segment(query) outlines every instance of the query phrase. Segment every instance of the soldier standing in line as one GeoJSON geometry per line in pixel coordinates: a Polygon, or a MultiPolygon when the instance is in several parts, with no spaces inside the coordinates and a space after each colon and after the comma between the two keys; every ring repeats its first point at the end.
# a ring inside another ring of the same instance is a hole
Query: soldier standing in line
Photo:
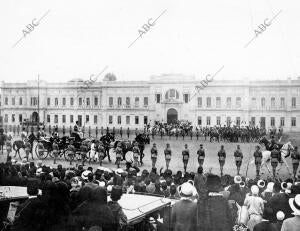
{"type": "Polygon", "coordinates": [[[56,164],[56,160],[58,156],[59,150],[59,148],[56,140],[54,140],[52,145],[52,149],[54,158],[54,160],[53,164],[56,164]]]}
{"type": "Polygon", "coordinates": [[[152,137],[153,141],[154,139],[155,133],[155,129],[153,127],[152,129],[151,133],[152,137]]]}
{"type": "Polygon", "coordinates": [[[151,156],[152,164],[152,168],[155,168],[156,163],[157,159],[158,152],[157,150],[156,143],[153,143],[153,147],[151,149],[151,156]]]}
{"type": "Polygon", "coordinates": [[[134,162],[134,166],[138,167],[139,160],[138,162],[138,160],[140,155],[140,151],[138,145],[138,144],[136,141],[134,144],[133,150],[132,148],[134,162]]]}
{"type": "Polygon", "coordinates": [[[203,131],[205,140],[206,142],[207,134],[207,128],[204,128],[203,131]]]}
{"type": "Polygon", "coordinates": [[[28,139],[26,139],[25,142],[25,148],[26,158],[28,162],[30,152],[31,152],[32,160],[34,160],[33,155],[33,153],[31,151],[31,145],[28,139]]]}
{"type": "Polygon", "coordinates": [[[203,167],[203,165],[205,157],[205,151],[203,147],[203,144],[200,144],[200,149],[197,151],[198,159],[199,166],[203,167]]]}
{"type": "Polygon", "coordinates": [[[274,144],[273,149],[271,152],[271,164],[273,171],[273,177],[275,178],[276,173],[276,169],[278,165],[279,161],[280,154],[278,150],[276,149],[277,145],[275,145],[274,144]]]}
{"type": "Polygon", "coordinates": [[[72,162],[75,157],[75,154],[76,150],[73,144],[74,144],[73,140],[71,140],[69,145],[68,146],[68,151],[67,149],[68,154],[67,154],[70,160],[70,165],[72,165],[72,162]]]}
{"type": "Polygon", "coordinates": [[[117,145],[117,147],[115,151],[116,153],[116,163],[118,168],[120,168],[120,163],[123,155],[123,151],[121,147],[121,143],[120,141],[117,145]]]}
{"type": "Polygon", "coordinates": [[[199,130],[196,126],[196,135],[198,141],[199,135],[199,130]]]}
{"type": "Polygon", "coordinates": [[[300,159],[300,154],[298,150],[298,147],[295,147],[293,152],[291,156],[292,160],[293,169],[294,179],[295,177],[296,176],[299,165],[300,159]]]}
{"type": "Polygon", "coordinates": [[[254,153],[254,156],[256,168],[256,175],[258,178],[260,174],[260,170],[262,161],[262,153],[260,149],[260,146],[256,146],[256,149],[254,153]]]}
{"type": "Polygon", "coordinates": [[[193,130],[191,128],[190,135],[192,141],[193,135],[193,130]]]}
{"type": "Polygon", "coordinates": [[[129,126],[127,130],[127,136],[129,140],[130,131],[129,126]]]}
{"type": "Polygon", "coordinates": [[[181,131],[183,140],[184,140],[185,134],[184,130],[181,131]]]}
{"type": "Polygon", "coordinates": [[[166,149],[164,150],[166,165],[167,170],[169,168],[169,164],[171,159],[172,150],[171,152],[170,144],[168,142],[166,145],[166,149]]]}
{"type": "Polygon", "coordinates": [[[184,169],[185,174],[186,172],[187,166],[189,159],[189,151],[187,143],[186,145],[185,143],[185,147],[183,151],[182,152],[183,161],[184,169]]]}
{"type": "Polygon", "coordinates": [[[102,166],[102,162],[105,156],[105,148],[102,141],[100,141],[96,148],[96,149],[98,153],[99,162],[100,166],[102,166]]]}
{"type": "Polygon", "coordinates": [[[178,140],[178,134],[179,136],[178,132],[179,134],[178,129],[177,127],[175,132],[176,140],[178,140]]]}
{"type": "Polygon", "coordinates": [[[84,164],[87,158],[88,147],[87,146],[86,142],[82,142],[80,146],[80,151],[82,162],[82,166],[86,166],[84,164]]]}
{"type": "Polygon", "coordinates": [[[163,132],[162,128],[160,132],[161,138],[162,140],[163,137],[163,132]]]}
{"type": "Polygon", "coordinates": [[[226,155],[226,151],[225,153],[224,147],[225,146],[221,145],[221,148],[218,153],[219,161],[220,166],[221,176],[223,176],[223,167],[225,163],[226,155]]]}
{"type": "Polygon", "coordinates": [[[241,150],[240,149],[240,145],[237,145],[237,149],[234,153],[235,161],[236,161],[237,171],[237,175],[240,175],[240,168],[242,164],[243,154],[241,150]]]}

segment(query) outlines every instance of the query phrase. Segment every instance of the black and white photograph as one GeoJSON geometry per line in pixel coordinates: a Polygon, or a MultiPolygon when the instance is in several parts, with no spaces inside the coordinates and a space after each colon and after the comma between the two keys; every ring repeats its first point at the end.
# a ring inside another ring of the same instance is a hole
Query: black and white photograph
{"type": "Polygon", "coordinates": [[[0,5],[0,27],[2,31],[0,38],[0,231],[300,231],[300,108],[300,2],[296,0],[115,0],[108,1],[99,0],[1,0],[0,5]]]}

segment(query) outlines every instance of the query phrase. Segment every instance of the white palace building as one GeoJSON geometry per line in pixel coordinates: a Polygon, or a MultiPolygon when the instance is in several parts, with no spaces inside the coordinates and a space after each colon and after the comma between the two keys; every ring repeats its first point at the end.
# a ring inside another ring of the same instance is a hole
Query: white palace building
{"type": "Polygon", "coordinates": [[[251,124],[268,129],[272,127],[283,127],[283,131],[300,131],[300,78],[294,80],[290,79],[284,80],[260,81],[237,80],[233,81],[217,80],[210,82],[208,86],[195,95],[195,86],[200,84],[193,76],[175,75],[151,76],[149,81],[106,81],[96,82],[87,88],[82,80],[78,79],[63,83],[48,83],[44,81],[29,81],[25,83],[11,83],[1,82],[1,114],[4,124],[13,125],[19,125],[23,120],[37,121],[40,114],[40,121],[47,125],[60,127],[74,125],[76,120],[82,125],[93,127],[120,127],[133,129],[142,128],[148,123],[152,124],[156,121],[164,122],[170,122],[176,119],[192,121],[193,125],[206,126],[222,125],[230,123],[239,124],[244,123],[251,124]]]}

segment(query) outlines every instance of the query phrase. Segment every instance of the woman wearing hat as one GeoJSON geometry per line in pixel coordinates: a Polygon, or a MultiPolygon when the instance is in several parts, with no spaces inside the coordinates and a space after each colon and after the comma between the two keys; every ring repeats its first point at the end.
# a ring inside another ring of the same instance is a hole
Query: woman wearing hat
{"type": "Polygon", "coordinates": [[[221,176],[223,175],[223,167],[225,163],[226,155],[226,151],[225,153],[224,147],[225,146],[221,145],[221,148],[219,152],[218,151],[219,162],[220,166],[221,176]]]}
{"type": "Polygon", "coordinates": [[[186,182],[179,186],[178,189],[181,200],[176,202],[172,208],[171,223],[172,221],[172,230],[175,231],[192,231],[197,230],[197,203],[193,202],[191,199],[194,193],[194,188],[191,184],[186,182]]]}
{"type": "Polygon", "coordinates": [[[290,208],[294,211],[293,212],[294,217],[286,219],[283,223],[282,226],[281,230],[284,231],[299,231],[300,229],[300,194],[298,194],[294,197],[296,198],[290,198],[289,201],[290,208]]]}
{"type": "Polygon", "coordinates": [[[171,159],[172,150],[171,152],[170,144],[168,142],[166,145],[166,149],[164,150],[166,165],[167,170],[169,168],[169,164],[171,159]]]}
{"type": "Polygon", "coordinates": [[[156,163],[157,159],[157,150],[156,143],[153,143],[153,147],[151,149],[151,156],[152,164],[152,168],[155,168],[156,163]]]}
{"type": "Polygon", "coordinates": [[[185,174],[186,172],[187,166],[189,159],[189,151],[187,143],[186,145],[185,143],[185,147],[183,151],[182,152],[183,161],[184,169],[185,174]]]}

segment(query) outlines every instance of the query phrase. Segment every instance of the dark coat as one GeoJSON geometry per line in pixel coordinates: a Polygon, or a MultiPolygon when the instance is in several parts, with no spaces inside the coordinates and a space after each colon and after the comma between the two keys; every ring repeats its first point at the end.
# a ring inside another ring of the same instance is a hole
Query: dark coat
{"type": "Polygon", "coordinates": [[[192,231],[197,230],[197,215],[196,217],[197,211],[197,204],[189,200],[181,200],[177,202],[173,205],[172,212],[171,221],[172,223],[173,231],[192,231]]]}

